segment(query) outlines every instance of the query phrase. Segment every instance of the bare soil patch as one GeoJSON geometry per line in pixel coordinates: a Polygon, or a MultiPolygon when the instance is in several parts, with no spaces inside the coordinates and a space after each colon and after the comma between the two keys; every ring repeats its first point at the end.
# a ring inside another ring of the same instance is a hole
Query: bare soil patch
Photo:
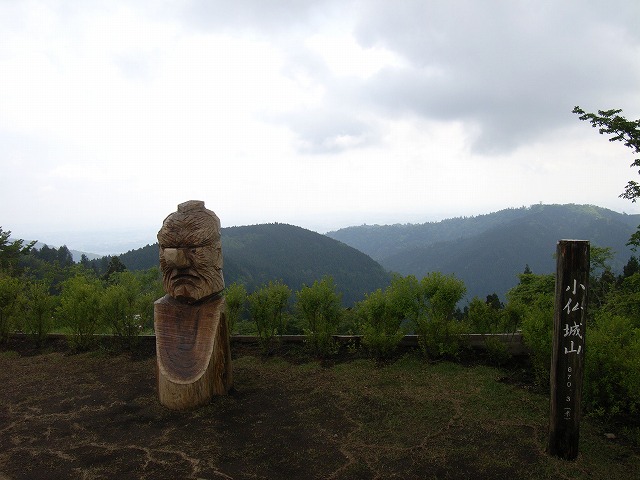
{"type": "Polygon", "coordinates": [[[444,363],[428,364],[410,353],[383,366],[362,358],[327,363],[296,357],[291,351],[284,356],[262,357],[254,347],[234,345],[234,391],[203,408],[185,412],[173,412],[162,407],[157,400],[155,382],[156,361],[152,349],[143,348],[135,354],[112,354],[104,350],[73,355],[55,343],[40,351],[14,345],[0,355],[0,479],[231,479],[513,478],[613,478],[640,467],[638,451],[602,439],[595,429],[587,426],[585,453],[573,464],[549,458],[545,455],[547,399],[523,387],[500,382],[504,372],[485,366],[444,363]]]}

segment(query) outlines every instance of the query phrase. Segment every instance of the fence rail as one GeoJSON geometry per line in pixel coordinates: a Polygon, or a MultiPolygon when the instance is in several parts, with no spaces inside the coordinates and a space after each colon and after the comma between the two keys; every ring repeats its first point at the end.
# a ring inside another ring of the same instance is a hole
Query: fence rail
{"type": "MultiPolygon", "coordinates": [[[[506,334],[463,334],[462,336],[467,340],[467,344],[472,348],[482,350],[486,348],[486,340],[490,338],[496,339],[504,344],[511,355],[516,356],[525,356],[530,353],[523,340],[520,332],[506,334]]],[[[251,344],[259,342],[259,337],[254,335],[231,335],[231,343],[251,344]]],[[[307,335],[282,335],[274,337],[284,343],[303,343],[307,340],[307,335]]],[[[351,343],[360,344],[362,335],[334,335],[334,339],[340,344],[351,343]]],[[[399,344],[406,347],[418,346],[418,335],[405,335],[399,344]]],[[[155,335],[140,335],[138,337],[142,346],[149,347],[155,345],[155,335]]],[[[47,336],[53,340],[65,340],[68,335],[57,333],[52,333],[47,336]]],[[[23,339],[26,341],[29,335],[22,333],[14,333],[10,336],[18,340],[23,339]]],[[[117,337],[110,334],[94,334],[95,337],[107,339],[117,337]]]]}

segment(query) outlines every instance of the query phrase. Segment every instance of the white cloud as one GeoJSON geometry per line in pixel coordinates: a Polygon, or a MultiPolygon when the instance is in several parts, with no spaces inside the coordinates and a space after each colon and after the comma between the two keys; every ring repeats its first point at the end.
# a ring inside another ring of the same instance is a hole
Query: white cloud
{"type": "Polygon", "coordinates": [[[534,203],[595,203],[631,213],[639,207],[617,198],[635,171],[627,168],[633,157],[622,145],[614,146],[570,112],[576,104],[588,109],[621,107],[629,118],[640,118],[640,33],[635,25],[640,5],[632,0],[603,4],[596,2],[404,2],[354,1],[288,2],[158,2],[87,1],[70,7],[63,1],[0,2],[0,165],[4,187],[0,192],[0,226],[17,231],[154,228],[179,202],[198,197],[219,214],[224,225],[283,221],[324,231],[349,224],[424,221],[456,215],[468,215],[534,203]]]}

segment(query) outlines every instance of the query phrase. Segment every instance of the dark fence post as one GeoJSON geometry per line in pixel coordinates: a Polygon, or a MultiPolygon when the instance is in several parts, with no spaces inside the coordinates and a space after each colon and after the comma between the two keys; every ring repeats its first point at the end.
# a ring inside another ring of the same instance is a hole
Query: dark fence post
{"type": "Polygon", "coordinates": [[[585,335],[589,270],[589,257],[590,249],[588,241],[574,240],[560,240],[557,246],[557,265],[555,291],[554,327],[550,379],[551,385],[550,411],[549,453],[564,459],[573,460],[578,456],[579,431],[585,346],[585,335]]]}

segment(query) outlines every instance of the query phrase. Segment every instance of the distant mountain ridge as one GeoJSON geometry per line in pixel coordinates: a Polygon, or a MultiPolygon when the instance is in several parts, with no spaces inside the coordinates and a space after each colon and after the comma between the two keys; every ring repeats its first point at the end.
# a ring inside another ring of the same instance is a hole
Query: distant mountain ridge
{"type": "Polygon", "coordinates": [[[477,295],[482,298],[496,292],[503,300],[507,291],[517,283],[517,274],[528,264],[534,273],[553,273],[555,269],[554,253],[558,240],[569,238],[589,240],[592,245],[612,248],[616,254],[612,262],[613,269],[619,272],[633,253],[625,244],[640,222],[640,215],[626,215],[596,206],[568,204],[564,205],[539,205],[505,210],[476,217],[450,219],[439,222],[420,224],[351,227],[327,233],[330,237],[343,242],[366,253],[388,270],[405,275],[412,274],[420,277],[434,271],[455,275],[464,281],[468,290],[467,299],[477,295]]]}
{"type": "MultiPolygon", "coordinates": [[[[386,286],[390,281],[390,274],[367,255],[352,247],[323,235],[303,228],[286,224],[277,223],[248,226],[222,228],[221,232],[223,249],[225,283],[228,285],[235,282],[242,283],[246,286],[249,292],[272,280],[281,280],[295,292],[305,285],[309,285],[327,275],[332,276],[338,289],[343,294],[343,304],[348,307],[355,302],[363,299],[365,294],[386,286]]],[[[119,259],[130,270],[146,269],[158,265],[158,243],[120,254],[119,259]]]]}
{"type": "MultiPolygon", "coordinates": [[[[346,306],[364,298],[364,294],[389,285],[391,272],[420,277],[435,271],[455,275],[464,281],[467,288],[467,300],[477,295],[481,298],[496,292],[504,301],[506,292],[518,283],[517,275],[528,265],[535,274],[552,273],[556,270],[554,256],[557,240],[569,238],[590,240],[593,246],[613,248],[615,255],[611,263],[615,272],[620,272],[633,252],[625,244],[640,222],[640,215],[621,214],[598,206],[569,204],[565,205],[539,205],[508,209],[475,217],[457,218],[423,224],[369,225],[349,227],[322,235],[299,227],[280,223],[222,228],[225,282],[243,282],[250,292],[269,280],[280,279],[295,291],[327,274],[332,276],[343,295],[343,302],[346,306]]],[[[119,255],[120,260],[131,270],[145,269],[158,265],[158,245],[154,244],[119,255]]]]}

